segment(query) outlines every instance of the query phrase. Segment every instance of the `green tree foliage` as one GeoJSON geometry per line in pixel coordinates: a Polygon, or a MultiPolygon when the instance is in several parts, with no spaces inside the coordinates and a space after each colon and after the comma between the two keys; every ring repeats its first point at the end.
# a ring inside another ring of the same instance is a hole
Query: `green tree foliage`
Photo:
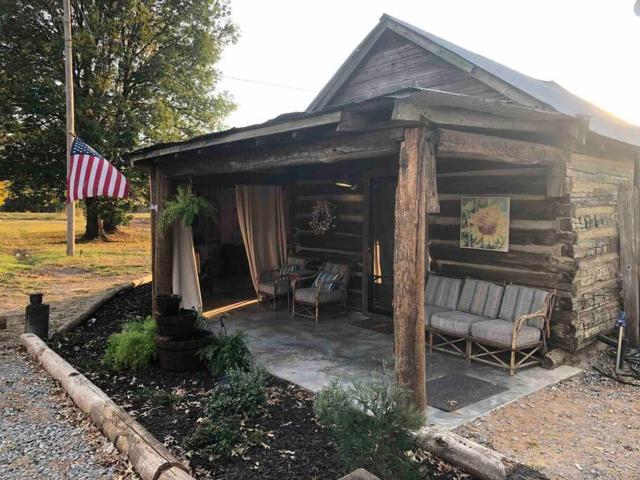
{"type": "MultiPolygon", "coordinates": [[[[111,161],[133,181],[135,190],[144,195],[147,182],[143,175],[128,168],[120,159],[122,153],[151,143],[174,141],[221,128],[223,119],[235,107],[226,94],[214,92],[220,74],[215,67],[224,48],[237,39],[236,27],[231,20],[228,0],[72,0],[74,80],[76,108],[76,131],[80,137],[111,161]]],[[[65,111],[62,3],[58,0],[0,0],[0,103],[0,180],[11,180],[12,196],[23,196],[35,209],[63,203],[65,186],[65,111]]],[[[103,219],[107,229],[116,227],[125,217],[122,213],[136,201],[90,200],[86,206],[89,237],[98,233],[97,225],[103,219]]]]}

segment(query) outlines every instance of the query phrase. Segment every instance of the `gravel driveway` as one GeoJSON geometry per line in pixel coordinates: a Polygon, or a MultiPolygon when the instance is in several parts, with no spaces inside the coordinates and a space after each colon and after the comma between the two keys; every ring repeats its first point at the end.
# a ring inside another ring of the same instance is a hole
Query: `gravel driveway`
{"type": "Polygon", "coordinates": [[[0,349],[0,444],[0,479],[115,479],[134,478],[130,469],[110,442],[100,434],[71,402],[56,383],[22,354],[12,349],[0,349]]]}

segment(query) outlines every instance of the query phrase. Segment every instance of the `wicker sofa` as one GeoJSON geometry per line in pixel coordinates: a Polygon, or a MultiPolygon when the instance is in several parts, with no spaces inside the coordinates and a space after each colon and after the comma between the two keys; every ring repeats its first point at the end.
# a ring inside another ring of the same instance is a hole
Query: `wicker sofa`
{"type": "Polygon", "coordinates": [[[514,284],[503,285],[469,278],[463,280],[431,274],[428,279],[425,295],[425,324],[428,334],[429,350],[439,350],[465,357],[469,361],[473,360],[507,368],[513,375],[519,368],[539,363],[547,350],[546,340],[549,334],[549,321],[556,292],[514,284]]]}

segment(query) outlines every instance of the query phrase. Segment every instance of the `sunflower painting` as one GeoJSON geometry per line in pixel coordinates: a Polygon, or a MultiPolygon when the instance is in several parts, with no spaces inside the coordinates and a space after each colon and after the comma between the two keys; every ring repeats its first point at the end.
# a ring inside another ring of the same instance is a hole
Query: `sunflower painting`
{"type": "Polygon", "coordinates": [[[480,198],[462,197],[461,204],[460,247],[508,252],[509,248],[510,197],[488,197],[480,198]]]}

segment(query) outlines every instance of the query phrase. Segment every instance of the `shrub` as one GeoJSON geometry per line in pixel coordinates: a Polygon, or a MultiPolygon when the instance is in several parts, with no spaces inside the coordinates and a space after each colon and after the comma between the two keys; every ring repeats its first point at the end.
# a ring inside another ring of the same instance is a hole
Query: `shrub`
{"type": "Polygon", "coordinates": [[[382,381],[373,381],[368,383],[359,382],[350,387],[344,388],[335,382],[318,394],[314,403],[314,411],[319,422],[325,426],[333,437],[343,460],[349,470],[365,466],[382,478],[413,478],[418,476],[418,465],[412,462],[404,453],[414,448],[410,431],[423,425],[424,416],[409,404],[409,394],[406,389],[393,383],[382,381]]]}
{"type": "Polygon", "coordinates": [[[228,373],[226,382],[217,384],[210,392],[206,408],[207,415],[212,418],[224,416],[226,417],[236,415],[249,417],[257,415],[262,409],[266,402],[266,371],[258,366],[247,371],[239,369],[232,369],[228,373]]]}
{"type": "Polygon", "coordinates": [[[114,370],[146,368],[153,362],[156,354],[156,349],[154,341],[154,337],[156,330],[156,326],[155,322],[150,316],[143,320],[131,322],[125,324],[121,332],[113,334],[107,339],[107,345],[103,359],[104,364],[114,370]]]}
{"type": "Polygon", "coordinates": [[[232,369],[241,369],[245,370],[249,368],[251,364],[251,355],[247,343],[247,335],[242,332],[228,335],[224,329],[218,334],[213,334],[207,345],[198,351],[198,357],[207,364],[207,366],[214,376],[218,376],[223,375],[232,369]]]}
{"type": "Polygon", "coordinates": [[[234,448],[241,442],[242,438],[239,425],[235,419],[215,421],[208,419],[204,419],[196,428],[192,435],[185,441],[184,446],[186,449],[198,451],[201,455],[225,456],[230,455],[234,448]]]}

